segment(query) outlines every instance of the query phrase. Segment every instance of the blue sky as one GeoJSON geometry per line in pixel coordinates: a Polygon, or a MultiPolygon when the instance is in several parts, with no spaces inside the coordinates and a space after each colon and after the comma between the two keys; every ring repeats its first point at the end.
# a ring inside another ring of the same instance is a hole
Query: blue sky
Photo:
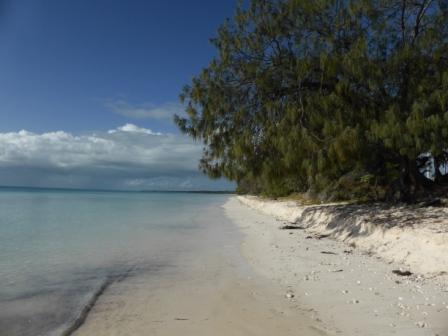
{"type": "MultiPolygon", "coordinates": [[[[169,140],[170,146],[197,145],[180,135],[171,121],[172,114],[180,109],[178,97],[182,87],[210,61],[215,52],[209,41],[225,18],[233,16],[236,0],[214,1],[192,0],[151,1],[135,0],[38,0],[0,0],[0,110],[0,153],[10,153],[0,157],[0,184],[42,185],[78,187],[97,187],[88,176],[76,177],[76,169],[70,172],[52,171],[60,166],[42,167],[51,169],[49,173],[33,177],[33,172],[38,170],[33,160],[44,147],[49,151],[40,153],[50,157],[52,148],[61,148],[56,138],[46,139],[45,135],[60,132],[73,137],[75,145],[90,136],[117,142],[125,140],[117,135],[124,133],[133,137],[127,137],[125,146],[140,146],[147,141],[149,147],[156,146],[149,138],[159,137],[177,137],[169,140]],[[23,176],[5,179],[12,166],[24,171],[23,176]],[[50,173],[63,174],[59,182],[54,182],[50,173]],[[76,182],[68,183],[64,177],[70,177],[76,182]],[[143,140],[133,138],[148,137],[143,140]]],[[[178,177],[174,172],[167,176],[154,173],[152,177],[142,176],[140,185],[136,182],[140,177],[133,173],[134,181],[113,185],[105,181],[100,183],[102,187],[125,188],[129,185],[145,188],[148,178],[162,182],[172,180],[175,186],[181,181],[193,187],[227,188],[229,184],[208,182],[195,173],[192,167],[182,171],[182,154],[180,156],[178,177]]],[[[59,158],[55,161],[71,162],[81,170],[98,164],[87,160],[81,168],[76,163],[76,158],[59,158]]],[[[141,169],[159,163],[143,161],[141,169]]],[[[67,157],[73,144],[65,143],[67,157]]],[[[103,160],[115,160],[112,154],[103,160]]],[[[121,162],[122,170],[126,170],[126,162],[121,162]]],[[[177,164],[170,160],[172,169],[177,164]]],[[[86,144],[85,150],[93,147],[86,144]]],[[[156,189],[157,184],[149,184],[156,189]]],[[[197,147],[195,154],[199,158],[197,147]]]]}

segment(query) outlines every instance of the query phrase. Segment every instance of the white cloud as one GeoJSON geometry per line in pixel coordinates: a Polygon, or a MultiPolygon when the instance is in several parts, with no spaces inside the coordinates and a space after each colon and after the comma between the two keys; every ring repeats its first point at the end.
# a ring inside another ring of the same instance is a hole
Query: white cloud
{"type": "Polygon", "coordinates": [[[127,124],[107,132],[100,132],[78,135],[60,131],[37,134],[23,130],[18,132],[0,133],[0,185],[20,185],[62,187],[141,188],[157,188],[162,187],[166,189],[186,188],[193,185],[187,181],[197,182],[192,188],[213,188],[213,184],[200,174],[197,168],[202,146],[183,136],[159,133],[131,124],[127,124]]]}
{"type": "Polygon", "coordinates": [[[138,133],[146,134],[151,135],[162,135],[162,133],[157,132],[153,132],[152,130],[144,128],[139,127],[133,124],[128,123],[116,129],[110,130],[109,129],[108,133],[111,134],[118,132],[138,133]]]}
{"type": "Polygon", "coordinates": [[[89,134],[77,136],[61,131],[37,134],[23,130],[17,133],[0,133],[0,165],[28,165],[43,164],[70,168],[82,166],[95,166],[109,164],[129,164],[146,166],[150,168],[156,165],[165,165],[172,164],[176,169],[195,170],[197,165],[197,160],[200,154],[200,146],[186,138],[169,134],[154,133],[148,130],[131,124],[127,124],[105,134],[89,134]]]}
{"type": "Polygon", "coordinates": [[[109,108],[115,113],[129,118],[138,119],[144,119],[149,118],[161,120],[172,120],[174,114],[182,115],[184,114],[184,110],[181,104],[173,102],[170,102],[158,105],[150,103],[132,104],[122,99],[115,100],[106,100],[105,106],[109,108]]]}

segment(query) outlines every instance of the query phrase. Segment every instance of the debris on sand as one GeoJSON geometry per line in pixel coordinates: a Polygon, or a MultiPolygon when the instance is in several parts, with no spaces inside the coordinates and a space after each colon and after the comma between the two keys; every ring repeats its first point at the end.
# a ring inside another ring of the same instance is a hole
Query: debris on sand
{"type": "Polygon", "coordinates": [[[400,276],[409,276],[413,275],[413,273],[409,271],[393,270],[392,273],[393,273],[400,276]]]}
{"type": "Polygon", "coordinates": [[[305,228],[300,226],[292,225],[285,225],[280,227],[280,230],[304,230],[305,228]]]}

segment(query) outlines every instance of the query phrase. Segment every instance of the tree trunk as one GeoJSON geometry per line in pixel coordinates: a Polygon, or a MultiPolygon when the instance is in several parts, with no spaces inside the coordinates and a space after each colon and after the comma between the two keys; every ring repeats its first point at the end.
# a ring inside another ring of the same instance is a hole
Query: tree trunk
{"type": "Polygon", "coordinates": [[[439,157],[434,157],[434,162],[435,176],[435,183],[438,184],[442,184],[445,182],[446,178],[442,174],[440,170],[441,164],[441,159],[440,161],[439,157]]]}
{"type": "Polygon", "coordinates": [[[401,191],[400,190],[401,201],[409,203],[415,202],[419,198],[423,197],[428,196],[433,188],[434,182],[426,177],[420,173],[418,169],[416,160],[404,159],[402,162],[402,175],[400,179],[401,191]]]}

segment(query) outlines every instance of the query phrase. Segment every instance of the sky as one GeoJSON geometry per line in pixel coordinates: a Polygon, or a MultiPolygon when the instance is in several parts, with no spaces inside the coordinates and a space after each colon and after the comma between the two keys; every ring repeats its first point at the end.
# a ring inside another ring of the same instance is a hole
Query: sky
{"type": "Polygon", "coordinates": [[[148,0],[0,0],[0,185],[14,185],[46,187],[125,189],[207,189],[214,190],[234,188],[228,181],[212,181],[202,175],[197,168],[203,146],[180,134],[172,121],[173,113],[184,113],[178,99],[180,91],[216,54],[208,39],[214,37],[220,24],[233,15],[237,1],[171,0],[160,1],[148,0]]]}

